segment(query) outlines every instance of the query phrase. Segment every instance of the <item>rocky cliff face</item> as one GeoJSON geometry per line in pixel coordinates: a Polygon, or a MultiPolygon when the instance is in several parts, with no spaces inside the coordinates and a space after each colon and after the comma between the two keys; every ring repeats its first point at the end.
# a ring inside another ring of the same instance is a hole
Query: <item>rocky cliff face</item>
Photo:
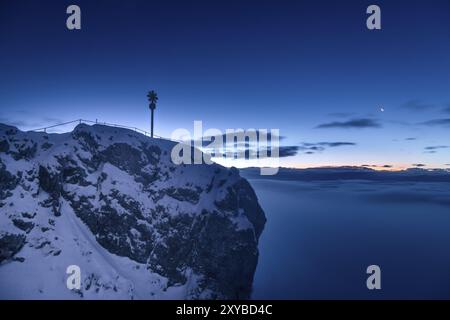
{"type": "Polygon", "coordinates": [[[237,170],[214,165],[174,165],[169,157],[174,142],[149,138],[129,130],[97,125],[78,125],[72,133],[58,134],[22,132],[13,127],[0,125],[0,298],[152,298],[207,299],[212,298],[245,299],[250,297],[253,277],[258,257],[257,244],[265,223],[265,217],[253,190],[246,180],[240,177],[237,170]],[[82,284],[80,290],[69,290],[66,286],[66,268],[70,265],[77,265],[81,268],[82,284]]]}

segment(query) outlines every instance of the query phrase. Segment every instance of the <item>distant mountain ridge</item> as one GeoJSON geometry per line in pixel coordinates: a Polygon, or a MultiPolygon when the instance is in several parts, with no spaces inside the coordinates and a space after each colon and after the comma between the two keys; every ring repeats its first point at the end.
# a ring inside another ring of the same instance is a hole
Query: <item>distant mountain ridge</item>
{"type": "Polygon", "coordinates": [[[412,168],[401,171],[382,171],[364,167],[357,167],[346,166],[342,167],[325,167],[301,169],[287,168],[280,168],[278,174],[273,176],[260,176],[257,168],[250,168],[240,169],[241,174],[247,178],[258,179],[294,180],[303,181],[330,180],[360,180],[383,181],[406,181],[429,182],[450,182],[450,170],[444,169],[434,169],[430,170],[419,168],[412,168]]]}

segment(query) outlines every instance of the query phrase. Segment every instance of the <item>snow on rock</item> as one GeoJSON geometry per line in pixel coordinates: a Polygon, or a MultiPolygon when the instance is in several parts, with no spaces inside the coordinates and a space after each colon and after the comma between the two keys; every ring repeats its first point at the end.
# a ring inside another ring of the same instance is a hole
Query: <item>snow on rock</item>
{"type": "Polygon", "coordinates": [[[61,134],[23,132],[14,127],[0,124],[0,298],[15,299],[212,299],[245,299],[250,297],[253,277],[258,257],[258,240],[265,223],[265,216],[249,183],[233,168],[229,169],[216,165],[174,165],[169,157],[175,142],[150,138],[129,130],[99,125],[91,126],[80,124],[72,132],[61,134]],[[66,267],[77,264],[81,269],[81,289],[69,290],[66,285],[66,267]]]}

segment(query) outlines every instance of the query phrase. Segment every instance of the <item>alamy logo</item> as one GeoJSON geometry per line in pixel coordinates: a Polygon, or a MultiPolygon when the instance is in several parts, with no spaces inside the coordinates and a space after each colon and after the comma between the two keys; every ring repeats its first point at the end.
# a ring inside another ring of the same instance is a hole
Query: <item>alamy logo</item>
{"type": "Polygon", "coordinates": [[[67,267],[66,272],[69,275],[66,281],[66,285],[69,290],[79,290],[81,287],[81,270],[79,266],[75,265],[71,265],[67,267]]]}
{"type": "Polygon", "coordinates": [[[367,8],[366,13],[371,15],[367,18],[366,25],[369,30],[380,30],[381,28],[381,10],[379,6],[375,5],[371,5],[367,8]]]}
{"type": "Polygon", "coordinates": [[[366,273],[370,275],[367,280],[366,283],[367,288],[370,290],[379,289],[377,290],[381,289],[381,270],[379,266],[377,265],[371,265],[367,267],[366,273]]]}
{"type": "Polygon", "coordinates": [[[274,175],[278,172],[279,166],[279,129],[228,129],[224,132],[218,129],[211,128],[203,132],[202,121],[194,121],[194,132],[192,136],[188,129],[181,128],[174,131],[171,136],[171,140],[182,141],[173,147],[171,154],[171,159],[174,164],[213,164],[212,157],[215,161],[228,166],[233,166],[237,167],[242,166],[245,160],[245,166],[252,167],[259,167],[261,175],[274,175]]]}
{"type": "Polygon", "coordinates": [[[79,6],[75,5],[71,5],[67,7],[66,12],[67,14],[71,14],[69,15],[66,21],[66,25],[69,30],[80,30],[81,28],[81,10],[79,6]]]}

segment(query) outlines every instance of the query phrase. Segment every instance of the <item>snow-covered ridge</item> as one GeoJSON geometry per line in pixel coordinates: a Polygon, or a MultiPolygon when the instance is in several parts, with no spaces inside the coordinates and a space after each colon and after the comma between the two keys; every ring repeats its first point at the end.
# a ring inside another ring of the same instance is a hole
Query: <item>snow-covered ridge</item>
{"type": "Polygon", "coordinates": [[[258,256],[257,242],[265,223],[265,217],[252,188],[236,169],[229,169],[216,165],[173,165],[169,155],[175,142],[150,138],[130,130],[99,125],[80,124],[71,133],[55,134],[20,131],[14,127],[0,124],[0,298],[87,298],[91,299],[114,298],[126,299],[191,298],[249,298],[258,256]],[[66,289],[66,267],[74,264],[80,266],[82,273],[82,288],[76,291],[66,289]]]}

